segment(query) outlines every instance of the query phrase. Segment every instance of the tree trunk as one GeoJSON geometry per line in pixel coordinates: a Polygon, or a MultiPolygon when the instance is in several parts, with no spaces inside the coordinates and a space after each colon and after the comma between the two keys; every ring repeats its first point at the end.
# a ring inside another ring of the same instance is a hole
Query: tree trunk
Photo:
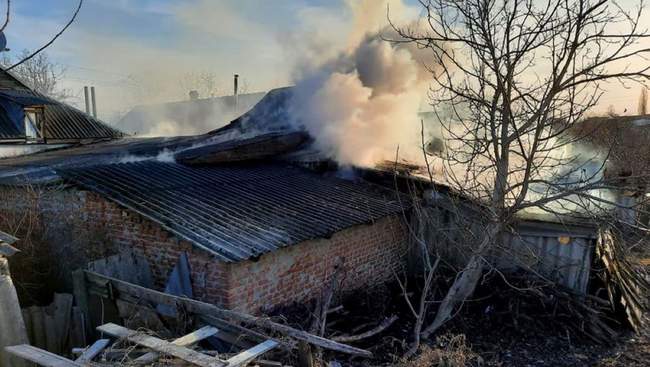
{"type": "Polygon", "coordinates": [[[422,332],[422,336],[427,338],[441,327],[445,323],[451,319],[455,310],[473,293],[481,277],[484,266],[483,263],[483,256],[491,246],[496,236],[501,231],[501,225],[498,223],[493,223],[489,225],[485,238],[483,239],[476,252],[471,258],[454,282],[443,300],[440,306],[433,322],[422,332]]]}

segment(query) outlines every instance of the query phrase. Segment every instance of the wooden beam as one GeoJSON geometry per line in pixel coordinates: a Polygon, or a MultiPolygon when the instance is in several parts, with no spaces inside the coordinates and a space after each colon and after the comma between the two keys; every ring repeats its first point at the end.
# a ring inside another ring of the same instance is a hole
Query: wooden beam
{"type": "Polygon", "coordinates": [[[267,318],[259,318],[251,315],[229,310],[223,309],[211,304],[187,298],[168,294],[143,287],[89,271],[85,271],[86,277],[89,282],[99,287],[104,287],[108,284],[112,285],[114,290],[157,304],[163,304],[175,307],[179,306],[190,312],[201,315],[218,317],[264,328],[325,349],[332,350],[348,354],[366,357],[372,357],[372,353],[366,350],[340,343],[293,328],[286,325],[276,323],[267,318]]]}
{"type": "MultiPolygon", "coordinates": [[[[205,339],[218,333],[220,331],[216,328],[211,326],[206,326],[204,327],[184,336],[174,340],[170,343],[183,347],[187,347],[197,343],[205,339]]],[[[133,362],[137,364],[150,364],[156,361],[160,356],[160,354],[156,352],[149,352],[137,358],[133,362]]]]}
{"type": "Polygon", "coordinates": [[[268,340],[240,353],[227,360],[228,365],[229,367],[244,366],[259,356],[263,354],[276,347],[278,343],[272,340],[268,340]]]}
{"type": "Polygon", "coordinates": [[[158,352],[171,355],[184,361],[203,367],[221,367],[227,364],[218,359],[166,341],[161,339],[114,324],[109,323],[96,327],[99,331],[118,338],[125,339],[133,343],[153,349],[158,352]]]}
{"type": "Polygon", "coordinates": [[[78,363],[84,364],[89,362],[100,353],[103,349],[107,347],[110,342],[110,339],[100,339],[95,341],[91,346],[84,350],[82,354],[74,361],[78,363]]]}
{"type": "Polygon", "coordinates": [[[6,351],[11,354],[45,367],[83,367],[84,365],[41,349],[27,344],[20,345],[4,347],[6,351]]]}
{"type": "Polygon", "coordinates": [[[80,311],[82,317],[83,343],[82,345],[88,345],[88,336],[91,331],[89,313],[88,293],[85,275],[82,269],[79,269],[72,272],[73,288],[73,293],[76,304],[80,311]]]}
{"type": "MultiPolygon", "coordinates": [[[[199,319],[207,324],[220,328],[220,331],[227,331],[226,338],[230,334],[240,334],[245,336],[245,338],[239,337],[239,339],[246,339],[246,341],[249,345],[242,347],[247,349],[257,344],[267,340],[274,340],[279,344],[278,347],[287,351],[291,351],[297,349],[297,341],[286,339],[284,340],[273,338],[269,336],[258,332],[227,321],[216,317],[201,315],[199,319]]],[[[218,337],[223,340],[232,344],[233,344],[230,340],[222,338],[221,332],[218,337]]]]}

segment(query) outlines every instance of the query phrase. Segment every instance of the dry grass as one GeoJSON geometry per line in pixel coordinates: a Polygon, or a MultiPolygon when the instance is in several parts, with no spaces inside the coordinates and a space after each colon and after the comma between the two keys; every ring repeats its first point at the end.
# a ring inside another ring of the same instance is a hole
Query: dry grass
{"type": "Polygon", "coordinates": [[[21,252],[12,257],[10,262],[12,274],[22,305],[49,304],[53,291],[68,288],[71,284],[70,271],[84,265],[91,259],[111,255],[111,249],[107,240],[107,228],[99,221],[84,216],[81,209],[83,201],[73,193],[66,191],[64,187],[54,186],[45,187],[26,186],[18,188],[1,188],[0,193],[0,229],[19,238],[16,246],[21,252]]]}
{"type": "Polygon", "coordinates": [[[422,345],[417,355],[413,358],[409,360],[400,362],[399,367],[452,367],[479,366],[483,365],[483,361],[481,357],[472,351],[466,340],[465,335],[461,334],[457,335],[444,335],[437,338],[435,345],[422,345]]]}

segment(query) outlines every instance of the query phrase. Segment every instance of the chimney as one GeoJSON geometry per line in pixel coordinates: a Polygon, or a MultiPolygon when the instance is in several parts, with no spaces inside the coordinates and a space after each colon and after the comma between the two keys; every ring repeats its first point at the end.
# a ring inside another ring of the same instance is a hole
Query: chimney
{"type": "Polygon", "coordinates": [[[94,118],[97,118],[96,99],[95,91],[95,87],[93,86],[91,86],[90,90],[91,94],[92,110],[92,114],[94,118]]]}
{"type": "Polygon", "coordinates": [[[197,100],[199,99],[199,95],[198,91],[194,90],[190,90],[192,91],[189,91],[189,99],[192,101],[197,100]]]}
{"type": "Polygon", "coordinates": [[[84,86],[84,90],[85,106],[85,112],[90,115],[90,105],[89,90],[88,86],[84,86]]]}
{"type": "Polygon", "coordinates": [[[238,109],[238,80],[239,76],[238,74],[234,74],[234,92],[235,110],[237,113],[238,109]]]}

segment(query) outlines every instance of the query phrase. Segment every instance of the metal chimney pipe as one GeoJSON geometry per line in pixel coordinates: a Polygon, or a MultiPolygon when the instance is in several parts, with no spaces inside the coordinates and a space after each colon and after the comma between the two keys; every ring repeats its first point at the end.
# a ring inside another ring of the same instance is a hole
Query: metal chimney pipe
{"type": "Polygon", "coordinates": [[[239,76],[238,74],[234,74],[234,92],[235,108],[236,113],[238,110],[238,80],[239,76]]]}
{"type": "Polygon", "coordinates": [[[90,114],[90,105],[89,90],[88,86],[84,86],[85,107],[85,112],[88,114],[90,114]]]}
{"type": "Polygon", "coordinates": [[[93,117],[97,118],[96,99],[95,91],[95,87],[93,86],[92,85],[90,89],[91,93],[92,111],[92,113],[93,117]]]}

